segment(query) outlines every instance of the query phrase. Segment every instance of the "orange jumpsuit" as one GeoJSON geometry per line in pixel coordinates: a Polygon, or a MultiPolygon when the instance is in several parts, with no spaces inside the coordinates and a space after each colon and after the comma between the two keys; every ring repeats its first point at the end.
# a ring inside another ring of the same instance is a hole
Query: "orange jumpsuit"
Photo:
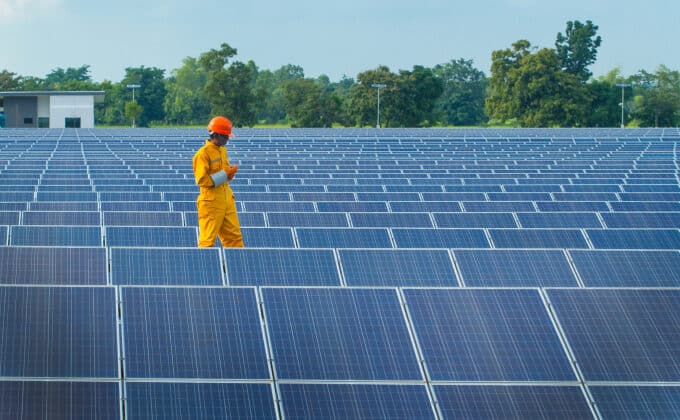
{"type": "Polygon", "coordinates": [[[229,165],[226,148],[206,141],[206,144],[197,151],[193,158],[193,167],[196,183],[200,188],[200,193],[197,200],[199,231],[198,247],[212,247],[218,235],[224,247],[244,247],[233,192],[225,178],[224,171],[229,165]],[[216,182],[223,182],[216,186],[216,182]]]}

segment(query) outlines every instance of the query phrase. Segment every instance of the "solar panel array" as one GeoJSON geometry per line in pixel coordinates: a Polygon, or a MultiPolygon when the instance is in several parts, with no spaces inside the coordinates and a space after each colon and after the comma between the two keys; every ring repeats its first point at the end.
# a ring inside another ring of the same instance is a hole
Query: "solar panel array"
{"type": "Polygon", "coordinates": [[[204,130],[180,129],[4,129],[0,131],[0,418],[42,418],[46,412],[60,418],[405,418],[680,418],[680,131],[676,129],[543,129],[521,130],[460,129],[241,129],[230,145],[230,158],[240,166],[233,183],[246,249],[197,249],[196,188],[191,167],[192,154],[203,144],[204,130]]]}

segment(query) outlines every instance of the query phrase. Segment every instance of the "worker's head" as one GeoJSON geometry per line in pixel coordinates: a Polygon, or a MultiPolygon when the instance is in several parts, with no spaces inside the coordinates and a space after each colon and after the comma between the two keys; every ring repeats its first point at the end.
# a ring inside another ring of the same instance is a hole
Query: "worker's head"
{"type": "Polygon", "coordinates": [[[215,143],[221,146],[225,145],[229,139],[233,137],[232,130],[232,122],[227,118],[223,116],[217,116],[212,118],[207,127],[210,135],[210,139],[215,143]]]}

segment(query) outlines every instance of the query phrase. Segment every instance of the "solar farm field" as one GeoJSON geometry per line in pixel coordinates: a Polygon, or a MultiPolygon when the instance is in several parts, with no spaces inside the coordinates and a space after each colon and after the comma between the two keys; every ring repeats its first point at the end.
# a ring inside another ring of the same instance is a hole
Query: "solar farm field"
{"type": "Polygon", "coordinates": [[[680,408],[680,130],[665,129],[240,129],[229,145],[230,160],[240,166],[233,183],[246,248],[199,248],[192,157],[205,140],[205,129],[1,129],[0,134],[0,418],[209,419],[238,418],[317,419],[597,418],[679,418],[680,408]]]}

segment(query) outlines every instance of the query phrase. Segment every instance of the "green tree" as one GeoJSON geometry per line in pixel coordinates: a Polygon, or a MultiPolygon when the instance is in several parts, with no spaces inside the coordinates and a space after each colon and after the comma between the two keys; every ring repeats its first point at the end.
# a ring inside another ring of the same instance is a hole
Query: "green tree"
{"type": "Polygon", "coordinates": [[[210,113],[210,104],[205,94],[205,87],[207,83],[208,76],[204,68],[199,64],[197,59],[190,57],[186,57],[183,61],[183,65],[178,69],[173,70],[171,77],[166,80],[166,85],[167,93],[164,103],[164,109],[167,120],[175,124],[198,124],[203,123],[209,119],[210,113]]]}
{"type": "Polygon", "coordinates": [[[351,87],[348,102],[349,117],[354,121],[355,125],[362,127],[369,125],[375,126],[377,119],[377,89],[372,87],[372,84],[386,84],[385,88],[381,89],[380,94],[381,98],[380,107],[380,112],[381,126],[389,127],[391,122],[394,118],[394,110],[396,98],[396,94],[399,88],[398,75],[392,73],[387,66],[379,66],[378,68],[362,72],[357,75],[357,83],[351,87]]]}
{"type": "Polygon", "coordinates": [[[396,100],[392,106],[394,120],[393,125],[404,127],[413,127],[431,125],[436,119],[434,112],[436,102],[443,90],[443,84],[441,80],[434,75],[433,70],[422,66],[414,66],[412,71],[400,70],[398,78],[397,91],[395,92],[396,100]]]}
{"type": "Polygon", "coordinates": [[[324,80],[305,79],[295,78],[287,81],[283,83],[283,94],[286,104],[286,112],[290,122],[293,127],[331,127],[335,119],[340,107],[340,99],[330,91],[325,89],[324,80]]]}
{"type": "Polygon", "coordinates": [[[136,101],[130,101],[125,104],[125,114],[126,118],[130,120],[132,124],[132,128],[136,126],[136,120],[142,115],[143,111],[143,107],[139,105],[136,101]]]}
{"type": "Polygon", "coordinates": [[[443,81],[443,93],[437,101],[436,111],[441,117],[444,123],[457,126],[482,124],[488,119],[484,111],[484,101],[488,81],[484,73],[473,66],[473,61],[461,58],[447,63],[435,66],[434,71],[435,75],[443,81]]]}
{"type": "Polygon", "coordinates": [[[487,114],[502,121],[514,118],[523,126],[534,127],[565,126],[583,125],[585,105],[589,103],[587,92],[578,76],[564,71],[555,50],[544,48],[534,53],[530,51],[529,41],[519,41],[513,45],[514,50],[493,51],[492,74],[490,82],[490,92],[486,102],[487,114]]]}
{"type": "Polygon", "coordinates": [[[77,68],[69,67],[65,69],[58,67],[47,74],[44,80],[44,89],[51,90],[92,90],[96,88],[96,84],[92,81],[89,68],[89,65],[83,65],[77,68]]]}
{"type": "Polygon", "coordinates": [[[643,70],[631,78],[641,98],[638,102],[635,116],[643,126],[667,127],[680,125],[680,72],[670,70],[668,67],[661,65],[655,73],[649,73],[643,70]]]}
{"type": "Polygon", "coordinates": [[[620,88],[615,85],[618,83],[627,83],[620,74],[620,68],[615,68],[606,74],[588,82],[585,86],[590,99],[590,103],[587,107],[584,118],[584,125],[592,127],[614,127],[620,125],[620,88]]]}
{"type": "Polygon", "coordinates": [[[0,73],[0,91],[5,91],[20,90],[22,78],[15,73],[11,72],[7,70],[2,70],[0,73]]]}
{"type": "Polygon", "coordinates": [[[564,36],[561,32],[557,34],[555,45],[557,55],[565,71],[578,77],[583,82],[589,79],[592,74],[587,68],[596,61],[597,53],[597,49],[601,44],[601,37],[596,35],[598,27],[589,20],[584,24],[577,20],[567,22],[564,36]]]}
{"type": "MultiPolygon", "coordinates": [[[[165,70],[154,67],[149,68],[142,66],[135,68],[125,68],[126,74],[121,84],[123,88],[130,84],[137,84],[141,86],[135,89],[135,98],[144,111],[137,122],[137,126],[147,127],[151,121],[163,121],[165,117],[164,108],[164,103],[167,92],[166,90],[164,76],[165,70]]],[[[130,98],[133,93],[129,92],[130,98]]]]}

